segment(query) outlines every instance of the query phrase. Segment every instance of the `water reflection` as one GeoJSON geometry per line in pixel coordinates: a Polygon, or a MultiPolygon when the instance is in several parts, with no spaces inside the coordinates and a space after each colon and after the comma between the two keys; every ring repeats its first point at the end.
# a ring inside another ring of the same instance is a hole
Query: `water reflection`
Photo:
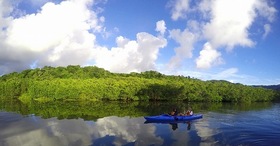
{"type": "Polygon", "coordinates": [[[178,126],[181,122],[181,124],[186,124],[187,126],[187,130],[190,130],[191,129],[191,125],[192,121],[178,121],[170,122],[158,121],[160,122],[154,121],[145,121],[144,124],[149,124],[153,123],[164,124],[170,125],[171,128],[174,132],[177,128],[178,130],[178,126]]]}
{"type": "Polygon", "coordinates": [[[56,118],[43,119],[34,115],[24,116],[14,113],[0,112],[0,118],[1,131],[0,138],[0,144],[4,146],[25,145],[31,146],[36,145],[51,145],[53,146],[70,145],[127,145],[181,145],[188,144],[191,136],[197,136],[194,129],[193,134],[189,133],[188,124],[186,123],[178,123],[176,131],[173,131],[169,124],[144,124],[144,118],[140,117],[136,118],[111,116],[98,119],[96,122],[92,121],[85,121],[82,119],[66,119],[60,120],[56,118]],[[9,118],[8,122],[3,119],[9,118]]]}
{"type": "Polygon", "coordinates": [[[95,145],[104,144],[107,142],[109,142],[109,144],[120,145],[124,145],[134,143],[138,145],[148,145],[151,144],[147,142],[153,142],[153,144],[157,145],[161,145],[163,141],[163,139],[159,137],[156,136],[155,133],[156,128],[152,125],[144,125],[144,119],[143,117],[139,118],[135,118],[123,117],[122,118],[114,116],[110,116],[112,117],[108,117],[102,118],[97,120],[94,127],[93,128],[95,129],[93,135],[94,135],[93,140],[93,144],[95,145]],[[111,139],[111,141],[108,141],[108,139],[111,139]]]}
{"type": "Polygon", "coordinates": [[[209,117],[208,119],[207,115],[203,117],[205,118],[199,121],[200,122],[194,123],[197,125],[195,125],[197,133],[197,135],[201,138],[200,143],[202,145],[214,145],[216,142],[215,138],[213,137],[219,133],[219,132],[218,128],[215,125],[215,123],[210,123],[209,121],[209,117]],[[207,120],[204,119],[206,118],[207,120]]]}
{"type": "Polygon", "coordinates": [[[142,118],[117,117],[115,116],[102,118],[97,120],[96,122],[90,121],[84,121],[83,119],[59,120],[56,118],[44,119],[31,115],[26,117],[22,117],[21,115],[2,112],[0,113],[1,117],[0,124],[1,125],[0,144],[9,146],[20,145],[48,145],[57,146],[66,145],[113,145],[124,145],[134,143],[140,145],[149,145],[151,141],[156,145],[160,145],[163,143],[163,139],[155,135],[156,126],[150,125],[144,125],[144,119],[142,118]],[[4,120],[9,117],[9,122],[4,120]]]}
{"type": "Polygon", "coordinates": [[[5,113],[1,112],[0,115],[1,115],[0,126],[1,124],[0,144],[6,146],[29,145],[27,146],[44,145],[51,145],[55,146],[62,145],[87,145],[91,144],[90,129],[85,123],[82,119],[63,120],[59,120],[55,118],[48,119],[44,119],[31,115],[27,117],[23,117],[17,114],[5,113]],[[9,118],[14,119],[7,122],[3,122],[3,118],[7,118],[7,114],[9,114],[9,118]]]}
{"type": "Polygon", "coordinates": [[[178,127],[178,123],[170,123],[171,127],[172,125],[172,130],[176,130],[178,127]]]}
{"type": "MultiPolygon", "coordinates": [[[[263,104],[251,105],[251,109],[242,105],[233,105],[233,106],[217,104],[210,105],[202,104],[193,104],[192,106],[196,113],[202,113],[204,118],[186,123],[153,123],[145,124],[145,120],[142,116],[158,114],[168,110],[175,105],[163,103],[157,103],[157,105],[152,105],[140,103],[134,104],[129,104],[112,103],[98,105],[93,103],[76,103],[73,105],[62,103],[55,103],[43,105],[30,105],[18,106],[8,103],[14,106],[0,105],[0,130],[0,146],[26,145],[31,146],[43,145],[61,146],[65,145],[69,146],[73,145],[77,146],[92,145],[185,145],[260,145],[272,145],[279,142],[280,130],[280,104],[263,104]],[[117,109],[115,114],[110,113],[111,109],[117,109]]],[[[180,103],[180,106],[185,106],[180,103]]]]}

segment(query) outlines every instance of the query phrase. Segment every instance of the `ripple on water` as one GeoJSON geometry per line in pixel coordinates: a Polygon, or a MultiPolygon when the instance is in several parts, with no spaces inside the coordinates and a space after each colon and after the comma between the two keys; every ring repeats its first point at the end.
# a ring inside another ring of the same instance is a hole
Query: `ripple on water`
{"type": "Polygon", "coordinates": [[[218,144],[221,145],[275,145],[280,143],[280,137],[279,139],[280,132],[280,128],[279,117],[278,117],[273,114],[268,114],[264,117],[260,116],[264,113],[258,114],[260,113],[249,113],[251,112],[243,114],[238,114],[231,117],[232,116],[225,116],[228,118],[222,119],[217,119],[217,123],[218,121],[220,123],[220,127],[217,129],[222,132],[214,136],[219,140],[218,144]]]}

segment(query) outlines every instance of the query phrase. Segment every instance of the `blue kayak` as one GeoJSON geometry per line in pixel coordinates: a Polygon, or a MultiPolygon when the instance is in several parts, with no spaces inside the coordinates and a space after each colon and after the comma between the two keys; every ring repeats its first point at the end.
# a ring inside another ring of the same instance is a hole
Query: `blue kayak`
{"type": "Polygon", "coordinates": [[[144,118],[148,121],[152,121],[167,122],[185,121],[189,121],[202,118],[203,117],[202,114],[200,114],[189,116],[173,116],[166,114],[161,114],[163,115],[151,116],[145,116],[144,118]]]}

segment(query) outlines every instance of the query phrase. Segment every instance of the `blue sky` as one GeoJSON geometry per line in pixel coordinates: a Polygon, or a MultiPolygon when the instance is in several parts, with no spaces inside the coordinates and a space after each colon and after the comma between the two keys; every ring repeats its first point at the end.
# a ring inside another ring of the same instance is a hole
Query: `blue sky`
{"type": "Polygon", "coordinates": [[[12,72],[36,67],[78,65],[84,66],[93,65],[104,68],[112,72],[141,72],[149,70],[155,70],[164,74],[189,76],[205,80],[223,80],[250,85],[265,85],[280,84],[280,69],[279,65],[280,47],[280,27],[279,14],[280,2],[275,0],[164,0],[56,0],[18,0],[12,1],[0,0],[0,74],[6,74],[12,72]]]}

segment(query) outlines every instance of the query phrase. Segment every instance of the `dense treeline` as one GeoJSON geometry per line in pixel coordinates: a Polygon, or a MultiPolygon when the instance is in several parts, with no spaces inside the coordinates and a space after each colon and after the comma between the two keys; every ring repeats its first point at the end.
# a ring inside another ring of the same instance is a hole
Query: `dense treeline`
{"type": "Polygon", "coordinates": [[[0,97],[14,97],[26,102],[33,100],[39,100],[43,101],[47,100],[92,100],[96,101],[103,100],[163,100],[169,101],[171,100],[194,101],[225,102],[244,102],[265,101],[269,101],[278,99],[279,93],[273,90],[242,85],[243,84],[235,84],[225,81],[200,81],[202,80],[181,76],[168,76],[155,71],[150,71],[139,73],[122,74],[116,73],[112,73],[101,68],[89,66],[90,67],[70,66],[65,67],[48,67],[26,70],[20,73],[13,73],[5,75],[0,78],[0,97]]]}

